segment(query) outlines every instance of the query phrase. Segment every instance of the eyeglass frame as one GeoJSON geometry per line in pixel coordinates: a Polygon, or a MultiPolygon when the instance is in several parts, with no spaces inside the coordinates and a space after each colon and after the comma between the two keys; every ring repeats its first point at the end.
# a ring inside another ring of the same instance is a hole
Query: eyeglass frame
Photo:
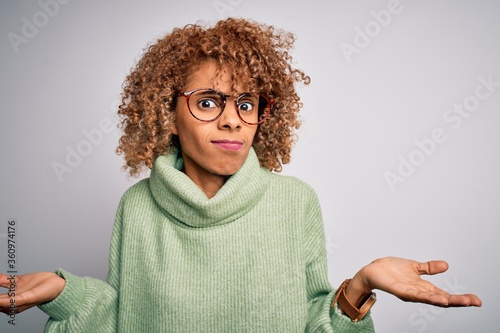
{"type": "MultiPolygon", "coordinates": [[[[235,96],[225,94],[220,91],[214,89],[208,88],[198,88],[185,92],[179,93],[178,97],[182,96],[186,98],[186,103],[189,111],[192,116],[199,121],[207,123],[212,122],[216,120],[221,116],[225,109],[227,102],[227,98],[233,97],[235,96]],[[223,103],[221,107],[221,110],[218,115],[214,118],[210,120],[204,120],[197,117],[192,111],[190,107],[189,100],[192,94],[196,92],[201,90],[205,90],[210,91],[221,96],[223,103]]],[[[252,123],[244,120],[240,113],[238,106],[238,102],[243,96],[253,95],[249,92],[244,92],[239,95],[234,101],[236,112],[241,121],[248,125],[259,125],[266,121],[270,115],[276,100],[269,98],[266,94],[262,93],[258,96],[263,98],[267,101],[269,106],[269,110],[265,114],[264,118],[256,123],[252,123]]]]}

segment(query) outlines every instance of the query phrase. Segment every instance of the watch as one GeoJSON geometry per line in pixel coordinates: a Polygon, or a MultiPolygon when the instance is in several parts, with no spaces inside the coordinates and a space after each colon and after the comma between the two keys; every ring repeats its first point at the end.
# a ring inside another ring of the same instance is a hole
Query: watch
{"type": "Polygon", "coordinates": [[[361,306],[358,308],[351,304],[349,300],[347,299],[345,294],[345,290],[351,281],[351,279],[346,279],[340,286],[337,291],[334,299],[331,305],[332,309],[337,302],[339,307],[354,323],[360,320],[365,316],[376,301],[376,296],[375,292],[371,292],[363,301],[361,306]]]}

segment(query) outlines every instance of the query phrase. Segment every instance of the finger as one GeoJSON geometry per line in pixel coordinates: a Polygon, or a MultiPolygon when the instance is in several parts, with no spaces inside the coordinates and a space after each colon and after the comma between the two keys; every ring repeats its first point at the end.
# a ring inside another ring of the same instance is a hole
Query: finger
{"type": "Polygon", "coordinates": [[[449,305],[449,297],[445,296],[446,295],[432,294],[434,295],[430,295],[428,299],[428,302],[425,302],[425,303],[436,306],[443,307],[448,307],[449,305]]]}
{"type": "Polygon", "coordinates": [[[8,314],[12,314],[12,311],[19,313],[24,311],[32,307],[37,305],[32,302],[33,293],[31,290],[25,291],[27,292],[16,293],[15,297],[7,294],[0,295],[0,312],[8,314]],[[15,307],[12,306],[12,300],[16,301],[15,302],[15,307]]]}
{"type": "Polygon", "coordinates": [[[10,288],[12,283],[16,283],[18,279],[18,276],[16,275],[8,275],[1,273],[0,274],[0,287],[6,288],[10,288]]]}
{"type": "Polygon", "coordinates": [[[472,294],[465,294],[461,295],[451,295],[449,299],[449,307],[458,307],[471,306],[475,306],[479,307],[482,305],[482,301],[476,295],[472,294]]]}
{"type": "Polygon", "coordinates": [[[422,263],[418,263],[417,266],[417,270],[420,275],[432,275],[442,273],[448,270],[448,265],[446,261],[438,260],[432,260],[434,261],[430,261],[422,263]]]}
{"type": "Polygon", "coordinates": [[[412,302],[423,303],[441,307],[448,307],[449,303],[449,299],[450,295],[444,292],[443,293],[434,291],[426,291],[412,290],[407,292],[404,296],[399,296],[400,299],[407,302],[412,302]]]}
{"type": "Polygon", "coordinates": [[[22,305],[18,306],[17,303],[15,307],[10,307],[10,302],[5,304],[0,304],[0,312],[10,315],[11,314],[16,313],[16,314],[24,311],[30,308],[31,306],[22,305]]]}
{"type": "Polygon", "coordinates": [[[430,304],[435,306],[444,307],[464,307],[475,306],[479,307],[482,305],[482,301],[474,294],[452,295],[445,293],[433,293],[435,294],[428,293],[424,293],[418,296],[420,302],[430,304]]]}
{"type": "Polygon", "coordinates": [[[10,283],[11,282],[7,280],[8,276],[2,273],[0,273],[0,287],[7,287],[10,283]]]}

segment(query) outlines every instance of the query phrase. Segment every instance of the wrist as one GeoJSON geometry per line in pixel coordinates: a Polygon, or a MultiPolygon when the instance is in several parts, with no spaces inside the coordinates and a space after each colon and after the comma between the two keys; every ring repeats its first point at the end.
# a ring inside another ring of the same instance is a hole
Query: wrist
{"type": "Polygon", "coordinates": [[[359,272],[355,274],[355,275],[345,289],[345,293],[346,297],[352,305],[357,306],[355,307],[360,307],[372,293],[372,289],[368,282],[368,277],[363,267],[359,272]]]}
{"type": "Polygon", "coordinates": [[[359,305],[354,305],[346,296],[346,289],[350,284],[352,280],[347,278],[341,285],[336,292],[335,297],[331,305],[332,309],[336,303],[338,307],[344,315],[348,316],[354,323],[364,318],[376,301],[376,294],[373,292],[371,292],[362,298],[359,305]]]}

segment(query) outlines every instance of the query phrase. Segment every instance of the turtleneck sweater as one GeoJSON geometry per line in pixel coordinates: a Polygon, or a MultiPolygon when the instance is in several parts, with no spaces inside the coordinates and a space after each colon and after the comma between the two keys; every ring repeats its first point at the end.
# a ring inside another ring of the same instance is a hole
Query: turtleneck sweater
{"type": "Polygon", "coordinates": [[[106,282],[88,277],[79,277],[59,268],[56,273],[67,281],[60,295],[52,301],[38,306],[50,316],[45,328],[45,332],[241,332],[374,332],[370,315],[355,323],[341,313],[337,306],[330,310],[334,294],[327,277],[326,253],[320,206],[316,195],[311,187],[294,177],[278,175],[260,167],[255,151],[251,150],[245,163],[239,171],[228,179],[221,189],[210,200],[183,172],[183,159],[176,152],[156,158],[149,178],[140,181],[125,192],[118,207],[110,245],[109,270],[106,282]]]}

